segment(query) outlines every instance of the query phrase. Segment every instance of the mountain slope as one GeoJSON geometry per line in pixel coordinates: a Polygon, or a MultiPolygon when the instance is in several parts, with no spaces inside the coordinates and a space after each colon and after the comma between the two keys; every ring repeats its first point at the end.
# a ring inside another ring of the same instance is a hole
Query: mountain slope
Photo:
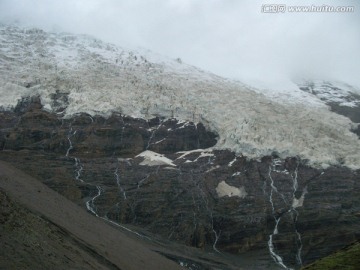
{"type": "MultiPolygon", "coordinates": [[[[343,102],[352,92],[328,85],[313,88],[301,85],[293,92],[275,92],[262,94],[260,90],[210,74],[176,60],[169,60],[146,51],[135,52],[85,36],[44,32],[38,29],[25,29],[9,26],[0,26],[0,90],[2,110],[0,114],[0,159],[10,163],[87,210],[103,223],[108,222],[118,228],[130,231],[146,240],[139,245],[166,243],[161,250],[150,248],[190,269],[258,269],[297,268],[324,256],[359,239],[360,213],[359,156],[359,140],[356,134],[357,120],[336,107],[357,106],[357,97],[350,103],[343,102]],[[249,261],[252,267],[245,267],[241,253],[248,259],[253,251],[257,253],[255,260],[249,261]],[[341,93],[340,101],[327,97],[341,93]],[[183,245],[174,253],[174,245],[183,245]],[[324,99],[324,91],[332,92],[324,99]],[[184,259],[184,251],[191,255],[184,259]],[[201,254],[193,259],[193,253],[201,254]]],[[[107,238],[94,240],[95,232],[78,222],[73,229],[87,239],[108,245],[107,238]]],[[[63,204],[61,210],[74,209],[69,204],[63,204]]],[[[66,225],[71,218],[66,216],[62,220],[66,225]]],[[[99,224],[97,232],[105,228],[99,224]]]]}
{"type": "Polygon", "coordinates": [[[359,268],[360,260],[360,243],[356,242],[332,254],[313,263],[301,269],[304,270],[321,270],[325,269],[330,270],[344,269],[351,270],[355,270],[359,268]]]}
{"type": "Polygon", "coordinates": [[[155,115],[201,122],[221,136],[216,147],[220,149],[229,148],[249,157],[260,157],[274,152],[282,157],[291,156],[298,156],[320,166],[331,164],[344,164],[353,168],[360,168],[360,144],[356,135],[350,131],[355,127],[349,119],[330,112],[327,106],[313,95],[303,92],[283,98],[278,101],[269,98],[240,83],[228,80],[174,60],[165,59],[148,52],[138,52],[124,49],[89,37],[64,34],[46,33],[37,29],[24,29],[3,25],[0,29],[0,70],[3,75],[0,79],[0,94],[4,97],[1,102],[3,108],[14,106],[20,97],[39,94],[45,109],[55,111],[67,117],[80,112],[86,112],[92,115],[96,114],[109,115],[113,110],[137,117],[150,118],[155,115]],[[66,96],[62,101],[54,102],[53,97],[58,94],[66,96]]]}
{"type": "Polygon", "coordinates": [[[335,82],[321,81],[304,81],[298,82],[299,88],[304,91],[310,93],[318,98],[330,107],[332,111],[345,116],[352,120],[355,123],[360,123],[360,90],[349,85],[344,83],[339,82],[335,82]]]}
{"type": "MultiPolygon", "coordinates": [[[[9,211],[2,211],[2,222],[6,223],[1,228],[2,232],[1,237],[1,262],[7,267],[15,266],[18,270],[24,264],[29,262],[34,266],[42,265],[43,270],[47,265],[42,263],[41,257],[55,256],[54,262],[65,263],[59,266],[63,269],[64,265],[71,264],[78,269],[118,269],[158,269],[163,267],[167,269],[182,269],[178,265],[153,252],[145,244],[132,239],[101,220],[88,214],[81,208],[45,186],[35,179],[17,170],[4,162],[0,162],[0,171],[1,207],[10,209],[10,217],[3,214],[9,211]],[[4,193],[28,208],[31,212],[10,201],[4,193]],[[20,214],[24,214],[23,219],[18,218],[20,214]],[[42,228],[46,229],[42,233],[38,230],[42,228]],[[34,254],[41,256],[37,259],[34,254]],[[9,233],[9,237],[2,234],[9,233]],[[29,253],[31,257],[23,255],[29,253]],[[8,255],[14,253],[14,257],[8,255]],[[83,259],[89,260],[83,263],[83,259]],[[17,240],[21,243],[16,244],[17,240]]],[[[52,265],[53,258],[45,262],[53,267],[57,267],[52,265]]]]}
{"type": "MultiPolygon", "coordinates": [[[[296,268],[322,257],[358,239],[360,228],[360,189],[359,172],[342,166],[332,166],[326,169],[312,168],[296,157],[281,159],[274,155],[255,160],[237,156],[229,150],[215,150],[211,148],[216,142],[216,135],[207,131],[201,124],[158,118],[148,120],[136,119],[116,113],[108,117],[79,114],[64,120],[55,113],[44,111],[38,97],[21,100],[13,111],[0,112],[0,159],[12,164],[79,205],[100,219],[110,221],[121,228],[130,228],[152,243],[157,242],[157,237],[168,240],[167,253],[174,248],[174,242],[208,251],[214,269],[218,268],[219,262],[213,263],[216,255],[220,259],[221,269],[233,269],[233,260],[228,253],[236,254],[235,269],[272,269],[278,265],[296,268]],[[242,252],[246,258],[252,258],[251,251],[257,252],[256,262],[250,262],[252,267],[245,267],[242,252]]],[[[176,259],[180,264],[184,259],[176,259]]],[[[204,253],[197,258],[204,258],[204,253]]]]}
{"type": "Polygon", "coordinates": [[[0,190],[0,205],[1,209],[0,214],[1,223],[0,230],[0,269],[64,269],[64,267],[71,269],[119,269],[118,267],[99,254],[86,244],[67,231],[59,227],[42,216],[36,214],[9,198],[4,191],[0,190]]]}

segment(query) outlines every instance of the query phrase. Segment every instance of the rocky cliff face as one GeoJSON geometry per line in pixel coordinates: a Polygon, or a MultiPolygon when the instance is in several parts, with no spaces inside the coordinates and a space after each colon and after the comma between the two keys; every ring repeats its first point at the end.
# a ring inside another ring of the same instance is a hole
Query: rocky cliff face
{"type": "Polygon", "coordinates": [[[359,136],[360,136],[360,99],[359,90],[347,84],[343,83],[333,83],[325,81],[303,81],[298,83],[299,89],[312,95],[316,97],[328,105],[331,110],[336,113],[348,117],[353,123],[352,133],[353,132],[359,136]]]}
{"type": "Polygon", "coordinates": [[[250,159],[227,150],[216,150],[212,148],[216,143],[217,135],[206,130],[201,123],[180,122],[175,119],[156,118],[149,120],[138,119],[114,113],[108,118],[80,114],[64,119],[61,113],[61,102],[66,103],[66,94],[57,93],[52,102],[58,102],[59,112],[50,113],[44,110],[38,97],[23,99],[13,111],[0,111],[0,159],[8,161],[41,180],[47,185],[87,209],[92,214],[126,225],[136,225],[146,232],[150,232],[169,240],[215,252],[240,254],[255,250],[267,250],[269,255],[280,268],[296,268],[323,256],[360,238],[360,172],[341,167],[330,167],[326,169],[318,169],[308,166],[305,160],[294,157],[280,159],[275,154],[258,160],[250,159]]]}

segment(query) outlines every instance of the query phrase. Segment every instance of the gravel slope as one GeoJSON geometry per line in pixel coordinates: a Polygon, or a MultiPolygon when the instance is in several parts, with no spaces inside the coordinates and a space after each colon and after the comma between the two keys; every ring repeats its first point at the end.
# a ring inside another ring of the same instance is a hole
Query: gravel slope
{"type": "Polygon", "coordinates": [[[73,269],[124,269],[128,270],[135,269],[182,269],[179,265],[152,251],[147,244],[131,238],[103,221],[89,214],[83,209],[42,184],[38,181],[4,162],[0,162],[0,191],[1,213],[0,217],[1,227],[0,269],[51,269],[64,269],[64,265],[73,269]]]}

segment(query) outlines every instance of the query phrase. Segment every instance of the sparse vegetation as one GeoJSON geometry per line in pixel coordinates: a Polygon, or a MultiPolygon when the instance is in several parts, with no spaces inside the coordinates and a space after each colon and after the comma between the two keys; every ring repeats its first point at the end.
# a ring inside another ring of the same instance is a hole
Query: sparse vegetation
{"type": "Polygon", "coordinates": [[[302,270],[355,270],[359,269],[360,265],[360,242],[357,242],[333,254],[323,258],[309,265],[302,268],[302,270]]]}

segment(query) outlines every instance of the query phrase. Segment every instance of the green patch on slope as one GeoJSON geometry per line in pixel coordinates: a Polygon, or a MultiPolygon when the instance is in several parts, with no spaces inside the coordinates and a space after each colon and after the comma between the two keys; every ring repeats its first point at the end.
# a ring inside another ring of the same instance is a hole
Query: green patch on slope
{"type": "Polygon", "coordinates": [[[335,253],[321,259],[309,265],[302,268],[304,270],[340,270],[338,269],[345,270],[355,270],[360,269],[360,242],[356,242],[351,245],[343,249],[342,249],[335,253]]]}

